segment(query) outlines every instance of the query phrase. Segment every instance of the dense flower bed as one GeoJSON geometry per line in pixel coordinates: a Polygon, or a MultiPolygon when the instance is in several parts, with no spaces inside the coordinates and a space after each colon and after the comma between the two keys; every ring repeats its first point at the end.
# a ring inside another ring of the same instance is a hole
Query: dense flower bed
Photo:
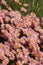
{"type": "Polygon", "coordinates": [[[22,16],[22,15],[19,11],[15,11],[11,10],[11,11],[4,10],[0,10],[0,65],[43,65],[43,30],[40,26],[40,24],[43,25],[40,21],[40,20],[35,14],[34,12],[33,14],[33,12],[28,15],[24,16],[22,16]]]}

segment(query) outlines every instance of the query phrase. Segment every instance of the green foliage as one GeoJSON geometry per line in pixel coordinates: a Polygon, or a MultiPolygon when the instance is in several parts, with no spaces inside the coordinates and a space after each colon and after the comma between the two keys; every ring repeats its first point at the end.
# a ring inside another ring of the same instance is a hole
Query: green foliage
{"type": "MultiPolygon", "coordinates": [[[[42,16],[43,18],[43,0],[20,0],[20,2],[24,3],[28,3],[28,7],[24,7],[27,9],[27,13],[21,12],[23,15],[29,14],[31,12],[35,12],[37,16],[41,18],[42,16]]],[[[13,10],[19,10],[20,12],[20,8],[23,7],[18,4],[13,1],[15,0],[6,0],[7,4],[12,7],[13,10]]],[[[3,5],[2,8],[5,8],[3,5]]]]}

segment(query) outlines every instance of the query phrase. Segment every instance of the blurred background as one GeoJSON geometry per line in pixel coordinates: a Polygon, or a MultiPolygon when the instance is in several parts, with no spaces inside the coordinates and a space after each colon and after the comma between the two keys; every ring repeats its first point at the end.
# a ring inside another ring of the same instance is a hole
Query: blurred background
{"type": "MultiPolygon", "coordinates": [[[[29,14],[31,12],[37,13],[36,14],[39,18],[43,17],[43,0],[5,0],[7,2],[8,6],[9,6],[14,10],[18,10],[24,15],[29,14]],[[27,9],[27,12],[21,12],[21,7],[23,7],[27,9]],[[27,3],[29,5],[27,6],[23,6],[24,3],[27,3]],[[19,1],[19,3],[17,2],[19,1]]],[[[5,6],[1,4],[1,1],[0,3],[1,9],[5,9],[6,7],[5,6]]]]}

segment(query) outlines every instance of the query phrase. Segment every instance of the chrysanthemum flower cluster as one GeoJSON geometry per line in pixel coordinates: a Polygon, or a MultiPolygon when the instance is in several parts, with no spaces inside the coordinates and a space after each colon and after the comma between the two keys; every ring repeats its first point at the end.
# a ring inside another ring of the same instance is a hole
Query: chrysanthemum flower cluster
{"type": "Polygon", "coordinates": [[[12,64],[10,65],[43,65],[43,30],[40,26],[41,23],[39,18],[34,14],[36,13],[33,13],[33,12],[28,15],[24,16],[18,11],[12,11],[14,10],[9,11],[5,10],[0,10],[0,58],[1,62],[0,65],[8,65],[10,62],[11,60],[12,64]]]}

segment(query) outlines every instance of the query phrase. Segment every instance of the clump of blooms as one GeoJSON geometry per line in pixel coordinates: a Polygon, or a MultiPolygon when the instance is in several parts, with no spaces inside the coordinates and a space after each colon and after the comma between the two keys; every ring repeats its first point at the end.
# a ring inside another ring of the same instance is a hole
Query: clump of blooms
{"type": "Polygon", "coordinates": [[[43,28],[40,27],[41,22],[39,18],[34,14],[36,13],[33,13],[33,12],[28,15],[24,16],[18,11],[12,11],[14,10],[9,11],[5,10],[1,9],[3,10],[0,10],[0,65],[43,65],[43,28]]]}

